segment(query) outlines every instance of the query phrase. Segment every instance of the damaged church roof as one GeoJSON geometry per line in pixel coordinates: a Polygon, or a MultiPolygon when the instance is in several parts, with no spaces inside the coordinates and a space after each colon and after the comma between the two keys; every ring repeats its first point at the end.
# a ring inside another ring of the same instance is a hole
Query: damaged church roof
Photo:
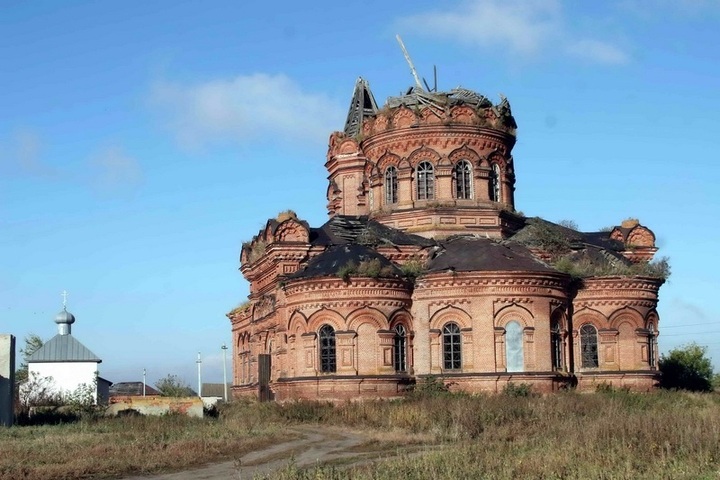
{"type": "Polygon", "coordinates": [[[440,243],[440,249],[436,254],[427,264],[427,272],[452,271],[523,271],[556,272],[556,270],[533,256],[529,250],[519,243],[506,241],[498,241],[470,236],[454,236],[440,243]]]}
{"type": "MultiPolygon", "coordinates": [[[[388,98],[382,109],[392,109],[402,107],[417,109],[429,108],[437,113],[441,113],[456,105],[466,105],[478,110],[491,110],[497,118],[501,119],[504,126],[512,132],[517,128],[517,124],[512,114],[510,104],[507,98],[501,94],[499,103],[495,104],[486,97],[474,91],[459,86],[447,92],[429,91],[413,86],[408,89],[406,93],[399,96],[388,98]]],[[[363,121],[367,118],[375,117],[380,111],[367,81],[360,77],[356,82],[343,133],[351,137],[361,134],[363,121]]]]}
{"type": "Polygon", "coordinates": [[[366,216],[356,216],[336,215],[319,228],[311,229],[311,244],[316,245],[340,245],[352,243],[371,246],[390,245],[414,245],[424,247],[428,247],[436,245],[435,241],[416,235],[406,233],[402,231],[382,224],[370,219],[366,216]]]}
{"type": "Polygon", "coordinates": [[[548,221],[538,217],[525,219],[525,226],[510,238],[524,245],[543,249],[553,253],[560,250],[581,249],[587,246],[592,246],[614,252],[624,251],[623,243],[610,238],[610,232],[581,232],[571,228],[548,221]]]}
{"type": "Polygon", "coordinates": [[[347,274],[358,274],[362,276],[381,277],[399,277],[403,275],[401,270],[385,257],[366,246],[348,243],[348,244],[332,246],[322,253],[311,259],[304,268],[289,276],[288,279],[299,279],[329,276],[342,277],[347,274]],[[363,271],[364,267],[367,271],[363,271]]]}

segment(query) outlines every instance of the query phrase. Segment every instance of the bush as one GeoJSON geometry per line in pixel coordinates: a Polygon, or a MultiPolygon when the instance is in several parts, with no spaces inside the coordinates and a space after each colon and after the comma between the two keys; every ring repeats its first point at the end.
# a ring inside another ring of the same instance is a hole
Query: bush
{"type": "Polygon", "coordinates": [[[182,380],[176,375],[172,375],[168,374],[167,376],[159,380],[154,386],[161,392],[162,396],[171,397],[186,397],[197,396],[197,394],[193,391],[189,385],[182,380]]]}
{"type": "Polygon", "coordinates": [[[659,364],[662,375],[660,384],[662,388],[671,389],[680,389],[692,391],[713,391],[712,380],[713,373],[711,361],[706,355],[708,348],[693,342],[672,350],[666,355],[662,355],[659,364]]]}
{"type": "Polygon", "coordinates": [[[532,385],[524,383],[517,384],[510,382],[504,387],[503,392],[504,394],[511,397],[528,397],[532,396],[532,385]]]}
{"type": "Polygon", "coordinates": [[[450,393],[449,385],[444,383],[442,379],[435,376],[427,376],[418,381],[413,388],[412,393],[412,397],[433,397],[442,395],[446,395],[450,393]]]}
{"type": "Polygon", "coordinates": [[[400,268],[404,276],[413,281],[423,274],[425,270],[425,265],[424,261],[420,258],[416,257],[412,257],[400,266],[400,268]]]}

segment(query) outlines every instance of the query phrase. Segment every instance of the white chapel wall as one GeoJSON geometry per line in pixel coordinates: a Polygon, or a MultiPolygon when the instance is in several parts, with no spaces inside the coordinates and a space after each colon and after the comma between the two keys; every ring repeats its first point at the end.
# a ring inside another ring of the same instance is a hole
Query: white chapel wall
{"type": "Polygon", "coordinates": [[[34,362],[29,364],[29,373],[32,377],[33,373],[40,378],[47,377],[52,377],[56,391],[66,394],[70,394],[75,391],[83,384],[93,387],[93,396],[97,399],[97,386],[95,382],[98,370],[98,364],[95,362],[34,362]]]}

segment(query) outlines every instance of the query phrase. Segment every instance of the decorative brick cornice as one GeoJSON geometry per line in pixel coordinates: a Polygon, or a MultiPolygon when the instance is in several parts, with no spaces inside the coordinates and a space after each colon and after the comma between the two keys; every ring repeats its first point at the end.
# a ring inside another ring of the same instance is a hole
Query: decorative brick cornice
{"type": "Polygon", "coordinates": [[[577,299],[573,301],[574,308],[578,310],[583,307],[617,306],[632,306],[648,308],[655,308],[657,305],[657,300],[622,299],[591,300],[579,300],[577,299]]]}
{"type": "Polygon", "coordinates": [[[331,300],[311,302],[298,302],[293,305],[294,311],[299,311],[308,316],[317,311],[324,309],[338,309],[350,307],[354,308],[365,307],[374,307],[372,308],[385,307],[400,308],[402,307],[409,308],[410,304],[408,301],[387,299],[385,300],[376,300],[356,299],[354,300],[331,300]]]}
{"type": "Polygon", "coordinates": [[[438,306],[454,306],[467,304],[467,305],[471,304],[471,300],[468,298],[446,298],[444,299],[429,301],[428,305],[429,307],[438,306]]]}
{"type": "Polygon", "coordinates": [[[606,291],[611,289],[618,290],[622,289],[627,290],[634,289],[652,291],[657,292],[664,280],[650,277],[639,277],[641,276],[631,277],[617,276],[613,277],[590,278],[583,280],[583,287],[580,292],[602,291],[606,291]]]}
{"type": "Polygon", "coordinates": [[[420,293],[430,292],[434,290],[447,288],[470,289],[464,292],[476,294],[495,294],[499,292],[523,292],[545,294],[549,293],[553,290],[560,290],[564,292],[569,280],[565,275],[552,273],[542,274],[526,272],[496,272],[475,272],[435,273],[424,276],[417,282],[415,292],[420,293]]]}
{"type": "Polygon", "coordinates": [[[492,129],[467,125],[454,125],[450,128],[441,125],[400,129],[381,133],[367,139],[363,143],[363,148],[368,159],[372,161],[378,160],[387,152],[401,156],[405,156],[419,148],[426,146],[434,149],[453,150],[463,146],[471,149],[479,154],[489,150],[497,151],[505,155],[509,154],[515,139],[511,135],[492,129]]]}
{"type": "Polygon", "coordinates": [[[348,283],[338,278],[313,278],[294,282],[285,286],[286,301],[287,307],[304,308],[313,308],[317,305],[340,304],[363,304],[388,302],[392,305],[403,306],[409,306],[412,285],[401,279],[376,279],[359,277],[351,278],[348,283]]]}
{"type": "Polygon", "coordinates": [[[663,280],[647,277],[605,277],[584,279],[582,288],[578,290],[573,303],[576,309],[586,306],[636,306],[648,308],[653,308],[657,305],[658,297],[658,292],[663,280]]]}

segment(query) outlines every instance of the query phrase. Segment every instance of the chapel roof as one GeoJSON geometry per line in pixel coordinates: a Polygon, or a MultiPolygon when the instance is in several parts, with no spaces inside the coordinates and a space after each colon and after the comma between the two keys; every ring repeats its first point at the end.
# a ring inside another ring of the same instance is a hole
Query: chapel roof
{"type": "Polygon", "coordinates": [[[101,359],[70,334],[58,334],[45,343],[28,358],[28,363],[39,362],[91,362],[102,363],[101,359]]]}

